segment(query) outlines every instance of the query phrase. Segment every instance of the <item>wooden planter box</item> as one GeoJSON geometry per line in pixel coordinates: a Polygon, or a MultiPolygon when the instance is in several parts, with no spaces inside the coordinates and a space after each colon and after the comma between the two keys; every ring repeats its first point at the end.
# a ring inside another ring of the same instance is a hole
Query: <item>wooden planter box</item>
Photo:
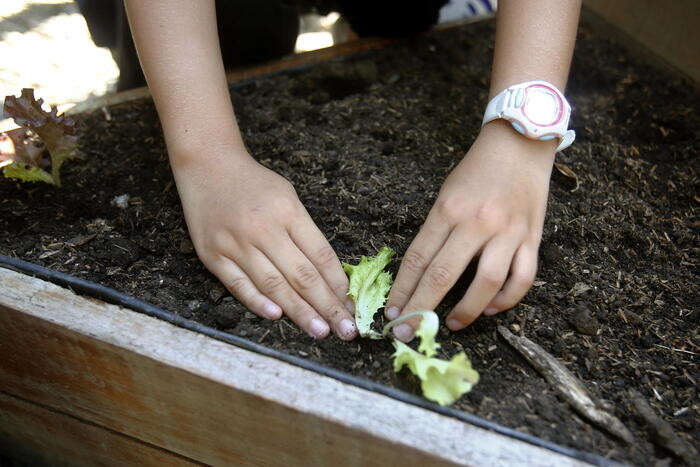
{"type": "Polygon", "coordinates": [[[5,451],[33,462],[57,464],[157,465],[204,464],[229,465],[414,465],[585,465],[570,457],[421,408],[255,352],[249,351],[100,300],[79,296],[66,288],[0,267],[0,447],[5,451]]]}
{"type": "MultiPolygon", "coordinates": [[[[337,376],[323,374],[287,361],[227,343],[140,313],[71,291],[38,278],[0,267],[0,450],[29,461],[56,464],[157,465],[203,464],[230,465],[458,465],[586,465],[564,454],[572,451],[521,438],[483,428],[448,413],[365,388],[337,376]]],[[[232,82],[383,45],[385,40],[345,44],[228,75],[232,82]]],[[[148,96],[147,89],[138,89],[77,105],[70,113],[77,113],[148,96]]],[[[591,462],[604,463],[602,459],[590,456],[591,462]]]]}

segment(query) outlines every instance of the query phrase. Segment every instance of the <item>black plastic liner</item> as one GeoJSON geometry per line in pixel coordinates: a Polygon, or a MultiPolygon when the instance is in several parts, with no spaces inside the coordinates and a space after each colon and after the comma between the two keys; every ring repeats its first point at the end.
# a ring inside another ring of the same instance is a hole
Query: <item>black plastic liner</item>
{"type": "Polygon", "coordinates": [[[343,372],[293,355],[287,354],[235,335],[220,331],[182,317],[141,300],[108,287],[5,255],[0,255],[0,266],[66,287],[78,294],[92,297],[142,313],[165,321],[182,328],[187,329],[259,354],[274,358],[363,389],[375,392],[409,404],[460,420],[467,423],[582,461],[601,466],[611,466],[620,464],[595,454],[584,452],[558,445],[549,441],[506,427],[477,416],[448,407],[440,406],[410,393],[343,372]]]}

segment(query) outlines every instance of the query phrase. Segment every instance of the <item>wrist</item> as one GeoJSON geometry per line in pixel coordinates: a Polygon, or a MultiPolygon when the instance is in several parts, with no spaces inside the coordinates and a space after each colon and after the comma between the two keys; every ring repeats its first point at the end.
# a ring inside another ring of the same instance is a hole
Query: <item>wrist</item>
{"type": "Polygon", "coordinates": [[[514,151],[517,158],[533,162],[538,162],[550,167],[553,163],[555,158],[558,141],[556,140],[542,141],[530,139],[520,134],[513,129],[509,122],[503,119],[497,119],[488,123],[481,128],[478,139],[490,146],[495,145],[506,148],[510,151],[514,151]]]}
{"type": "Polygon", "coordinates": [[[186,171],[209,167],[213,169],[224,164],[244,165],[255,161],[249,153],[240,137],[216,138],[206,138],[202,139],[201,135],[190,137],[166,138],[170,163],[174,172],[186,171]]]}

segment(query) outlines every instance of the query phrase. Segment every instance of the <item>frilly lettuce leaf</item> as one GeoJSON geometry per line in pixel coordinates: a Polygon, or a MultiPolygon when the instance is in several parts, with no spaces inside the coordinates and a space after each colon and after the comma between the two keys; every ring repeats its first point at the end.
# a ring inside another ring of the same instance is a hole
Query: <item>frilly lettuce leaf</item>
{"type": "Polygon", "coordinates": [[[43,145],[34,139],[28,129],[18,128],[4,133],[0,133],[0,166],[5,177],[17,179],[24,181],[40,181],[53,184],[52,176],[47,170],[50,164],[49,158],[43,145]]]}
{"type": "Polygon", "coordinates": [[[415,334],[421,339],[418,351],[414,350],[407,345],[395,339],[392,341],[396,350],[394,354],[394,369],[397,373],[406,365],[421,381],[421,386],[424,397],[441,405],[449,405],[471,390],[479,379],[479,374],[472,367],[464,352],[460,352],[448,361],[432,357],[440,346],[435,340],[438,329],[438,317],[433,311],[420,311],[405,315],[387,324],[383,333],[387,334],[389,329],[395,325],[418,316],[424,316],[415,334]]]}
{"type": "Polygon", "coordinates": [[[375,332],[371,328],[375,314],[384,304],[392,282],[391,274],[382,270],[388,265],[395,252],[389,247],[382,247],[376,256],[368,257],[362,256],[360,261],[356,266],[343,262],[343,270],[348,274],[350,283],[348,295],[352,298],[355,304],[355,320],[360,336],[378,339],[382,337],[379,333],[375,332]]]}
{"type": "Polygon", "coordinates": [[[4,110],[21,128],[0,134],[0,167],[6,177],[19,179],[25,181],[42,181],[60,186],[60,167],[66,160],[79,157],[75,122],[64,115],[59,116],[55,105],[49,113],[41,108],[43,100],[34,98],[33,89],[24,88],[19,97],[6,96],[4,110]]]}

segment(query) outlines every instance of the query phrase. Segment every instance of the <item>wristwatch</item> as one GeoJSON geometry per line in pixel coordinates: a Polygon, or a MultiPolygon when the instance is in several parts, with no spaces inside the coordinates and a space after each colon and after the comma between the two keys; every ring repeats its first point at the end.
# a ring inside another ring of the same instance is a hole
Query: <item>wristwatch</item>
{"type": "Polygon", "coordinates": [[[528,138],[536,140],[545,141],[556,138],[560,140],[557,151],[561,151],[571,145],[575,138],[575,130],[567,130],[571,111],[569,103],[560,91],[553,85],[545,81],[530,81],[517,84],[509,87],[497,95],[488,103],[484,116],[482,126],[496,119],[502,118],[508,121],[516,131],[528,138]]]}

